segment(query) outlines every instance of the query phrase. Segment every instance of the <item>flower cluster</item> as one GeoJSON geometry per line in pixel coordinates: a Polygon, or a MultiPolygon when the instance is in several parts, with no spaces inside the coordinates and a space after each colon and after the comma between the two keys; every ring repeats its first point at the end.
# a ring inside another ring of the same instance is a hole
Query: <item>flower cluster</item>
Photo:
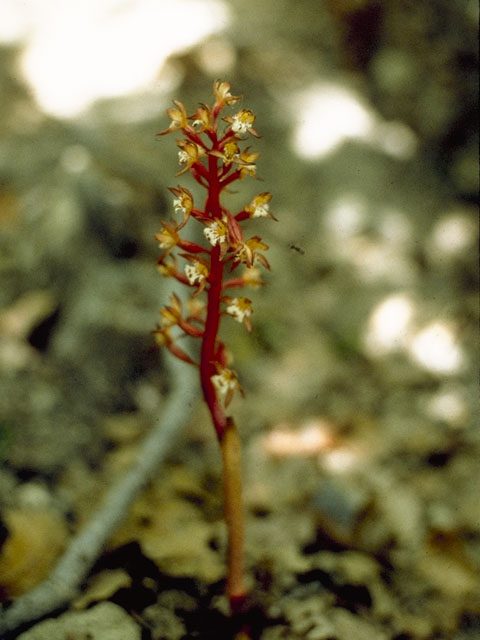
{"type": "Polygon", "coordinates": [[[241,109],[232,115],[220,117],[224,109],[233,107],[241,98],[231,94],[229,83],[216,81],[213,88],[215,97],[213,105],[200,104],[196,111],[189,117],[182,103],[174,101],[176,107],[166,110],[171,122],[168,128],[160,132],[160,136],[173,132],[181,135],[177,141],[179,170],[177,176],[189,173],[207,192],[203,208],[196,207],[191,191],[180,185],[172,187],[174,220],[162,222],[162,228],[156,238],[163,252],[158,261],[160,274],[173,278],[191,288],[192,294],[185,309],[176,295],[171,297],[170,304],[161,310],[161,322],[155,333],[158,345],[167,347],[176,357],[199,367],[203,393],[212,415],[218,434],[225,425],[223,407],[228,405],[235,390],[241,391],[237,376],[230,368],[226,347],[218,335],[221,315],[228,315],[251,331],[252,301],[246,297],[225,295],[225,291],[246,286],[257,287],[262,285],[259,267],[271,268],[263,253],[269,248],[257,235],[245,239],[241,224],[244,220],[267,217],[276,220],[269,208],[271,193],[260,192],[238,212],[233,213],[221,203],[221,196],[231,184],[248,176],[256,177],[256,161],[260,154],[241,147],[248,135],[259,137],[254,127],[255,115],[250,109],[241,109]],[[201,340],[200,361],[196,363],[178,344],[178,328],[185,334],[201,340]],[[180,233],[192,217],[203,227],[204,244],[184,239],[180,233]],[[206,304],[199,297],[203,293],[206,297],[206,304]]]}

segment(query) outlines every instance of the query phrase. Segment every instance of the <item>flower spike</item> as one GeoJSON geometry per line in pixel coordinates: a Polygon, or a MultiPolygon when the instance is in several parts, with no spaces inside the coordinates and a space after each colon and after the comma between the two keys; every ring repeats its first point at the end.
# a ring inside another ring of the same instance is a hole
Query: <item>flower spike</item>
{"type": "Polygon", "coordinates": [[[269,208],[272,195],[267,191],[257,194],[239,213],[233,213],[221,202],[232,184],[248,176],[256,178],[258,153],[243,145],[246,136],[260,137],[254,127],[256,116],[249,108],[242,108],[232,115],[223,114],[240,100],[240,96],[232,95],[229,82],[216,80],[213,85],[214,100],[211,106],[201,103],[190,117],[181,102],[174,100],[174,107],[166,110],[171,124],[157,135],[180,131],[182,136],[177,141],[180,169],[176,176],[188,174],[207,192],[203,208],[195,206],[193,192],[181,185],[168,188],[173,195],[174,221],[164,222],[155,237],[164,253],[157,261],[159,272],[165,277],[170,277],[188,288],[190,293],[186,302],[174,293],[160,312],[160,325],[153,333],[158,347],[164,347],[177,358],[198,367],[202,392],[214,426],[222,452],[225,494],[225,510],[228,529],[229,553],[227,592],[232,609],[238,610],[246,595],[243,573],[243,518],[241,500],[240,444],[234,421],[226,412],[236,393],[244,395],[236,373],[230,366],[231,358],[226,345],[218,336],[222,318],[229,316],[252,332],[253,301],[240,294],[233,296],[225,295],[227,289],[258,288],[263,285],[259,268],[271,269],[263,253],[269,248],[257,234],[245,240],[242,223],[250,218],[254,223],[259,218],[275,219],[269,208]],[[198,364],[177,343],[177,338],[183,336],[198,339],[200,345],[198,364]],[[184,236],[184,230],[193,218],[203,231],[198,242],[184,236]],[[228,275],[241,265],[243,269],[240,274],[228,275]],[[181,268],[178,264],[179,257],[187,261],[181,268]]]}

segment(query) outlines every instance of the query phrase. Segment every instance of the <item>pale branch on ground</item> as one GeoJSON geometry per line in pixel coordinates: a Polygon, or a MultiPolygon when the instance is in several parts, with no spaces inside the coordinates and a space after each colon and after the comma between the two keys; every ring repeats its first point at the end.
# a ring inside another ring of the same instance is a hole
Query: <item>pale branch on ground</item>
{"type": "Polygon", "coordinates": [[[119,482],[109,489],[101,506],[88,524],[73,537],[68,547],[49,577],[29,592],[19,597],[11,606],[0,613],[0,634],[12,631],[20,626],[40,618],[63,607],[77,595],[82,584],[95,561],[99,557],[112,534],[126,516],[129,508],[138,493],[157,472],[178,438],[179,432],[188,420],[196,403],[194,378],[196,372],[173,359],[168,370],[172,373],[172,391],[159,418],[146,437],[139,450],[136,463],[119,482]]]}

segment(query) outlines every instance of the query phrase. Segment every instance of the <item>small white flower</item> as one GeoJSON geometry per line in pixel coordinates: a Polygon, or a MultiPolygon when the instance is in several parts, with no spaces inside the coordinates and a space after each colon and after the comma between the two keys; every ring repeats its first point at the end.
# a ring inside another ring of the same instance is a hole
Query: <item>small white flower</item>
{"type": "Polygon", "coordinates": [[[243,172],[243,174],[251,176],[255,176],[256,174],[256,165],[254,164],[246,164],[241,166],[241,172],[243,172]]]}
{"type": "Polygon", "coordinates": [[[245,207],[245,211],[249,213],[251,218],[267,217],[275,219],[271,213],[269,207],[269,203],[272,197],[272,195],[268,192],[262,192],[255,197],[248,206],[245,207]]]}
{"type": "Polygon", "coordinates": [[[242,109],[241,111],[234,115],[231,121],[232,122],[231,129],[236,133],[245,133],[252,129],[255,120],[255,116],[250,110],[246,109],[242,109]]]}
{"type": "Polygon", "coordinates": [[[227,368],[217,366],[218,373],[212,376],[211,377],[211,381],[222,401],[227,407],[231,400],[234,392],[234,391],[238,390],[243,396],[243,392],[239,384],[237,376],[235,372],[227,368]]]}
{"type": "Polygon", "coordinates": [[[189,156],[187,152],[183,150],[180,150],[178,153],[178,160],[179,164],[186,164],[189,160],[189,156]]]}
{"type": "Polygon", "coordinates": [[[163,249],[166,249],[171,248],[175,246],[175,240],[171,237],[167,237],[166,234],[162,234],[163,239],[159,242],[159,247],[163,249]]]}
{"type": "Polygon", "coordinates": [[[252,124],[248,122],[242,121],[238,116],[234,116],[233,118],[232,129],[235,133],[245,133],[249,130],[248,129],[252,127],[252,124]]]}
{"type": "Polygon", "coordinates": [[[203,269],[205,269],[202,264],[197,262],[193,264],[187,264],[184,269],[188,280],[191,285],[200,284],[204,281],[206,277],[206,273],[203,272],[203,269]]]}
{"type": "Polygon", "coordinates": [[[174,210],[176,214],[180,214],[183,218],[183,222],[177,229],[177,230],[183,227],[186,223],[192,211],[193,207],[193,198],[190,192],[186,189],[180,186],[176,187],[169,187],[169,190],[174,194],[173,205],[174,210]]]}
{"type": "Polygon", "coordinates": [[[231,141],[226,143],[223,149],[223,165],[229,165],[235,160],[239,159],[239,148],[235,141],[231,141]]]}
{"type": "Polygon", "coordinates": [[[213,384],[217,391],[223,396],[227,394],[229,390],[235,390],[236,385],[236,381],[227,374],[230,373],[228,369],[222,372],[223,373],[213,375],[211,378],[213,384]]]}
{"type": "Polygon", "coordinates": [[[242,277],[244,284],[253,287],[259,287],[263,284],[262,281],[259,269],[253,266],[251,267],[246,267],[243,272],[242,277]]]}
{"type": "Polygon", "coordinates": [[[267,217],[270,215],[269,212],[269,204],[267,203],[263,203],[255,206],[252,216],[254,218],[263,217],[267,217]]]}
{"type": "Polygon", "coordinates": [[[215,220],[206,227],[204,228],[203,233],[210,243],[213,246],[224,243],[227,239],[227,229],[225,225],[219,220],[215,220]]]}
{"type": "Polygon", "coordinates": [[[251,316],[253,311],[251,301],[247,298],[241,297],[239,298],[234,298],[230,299],[228,306],[226,308],[226,312],[234,318],[237,322],[242,323],[251,316]]]}
{"type": "Polygon", "coordinates": [[[183,206],[182,202],[182,198],[178,197],[180,198],[175,198],[173,201],[173,205],[175,213],[180,213],[185,216],[187,210],[185,206],[183,206]]]}
{"type": "Polygon", "coordinates": [[[164,223],[164,227],[162,231],[154,236],[159,243],[160,248],[170,249],[176,246],[178,240],[178,236],[174,229],[164,223]]]}
{"type": "Polygon", "coordinates": [[[216,246],[220,240],[220,236],[218,235],[218,231],[214,228],[214,224],[213,224],[204,229],[203,232],[205,236],[208,240],[212,246],[216,246]]]}

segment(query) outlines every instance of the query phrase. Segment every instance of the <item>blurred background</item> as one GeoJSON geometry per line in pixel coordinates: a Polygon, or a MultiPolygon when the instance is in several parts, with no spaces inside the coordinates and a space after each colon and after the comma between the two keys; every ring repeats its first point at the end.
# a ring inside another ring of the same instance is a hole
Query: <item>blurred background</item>
{"type": "MultiPolygon", "coordinates": [[[[199,102],[211,103],[213,80],[227,80],[256,116],[259,183],[246,179],[225,204],[236,209],[265,189],[273,193],[272,210],[279,221],[255,220],[255,230],[270,247],[267,287],[254,293],[254,335],[227,321],[224,328],[247,399],[233,403],[246,445],[247,504],[264,528],[255,540],[262,540],[269,517],[273,532],[286,525],[285,514],[305,512],[305,526],[291,533],[289,543],[312,554],[335,545],[385,557],[408,573],[413,558],[438,556],[441,569],[424,568],[425,593],[435,590],[438,602],[419,613],[428,626],[400,623],[396,632],[412,639],[471,628],[480,608],[468,567],[480,566],[480,515],[478,503],[478,339],[478,269],[477,3],[472,0],[413,2],[406,0],[242,0],[86,0],[80,3],[55,0],[3,0],[0,9],[0,448],[2,460],[0,502],[7,510],[40,499],[81,522],[78,487],[105,469],[106,461],[147,429],[161,410],[170,389],[164,354],[152,351],[152,332],[172,286],[154,268],[159,251],[153,236],[173,213],[169,187],[180,183],[200,195],[189,175],[178,181],[175,136],[155,138],[170,123],[164,111],[178,98],[191,114],[199,102]]],[[[174,464],[197,462],[199,478],[208,473],[193,451],[216,460],[215,442],[200,404],[174,464]]],[[[264,543],[250,553],[252,565],[263,560],[264,543]]]]}

